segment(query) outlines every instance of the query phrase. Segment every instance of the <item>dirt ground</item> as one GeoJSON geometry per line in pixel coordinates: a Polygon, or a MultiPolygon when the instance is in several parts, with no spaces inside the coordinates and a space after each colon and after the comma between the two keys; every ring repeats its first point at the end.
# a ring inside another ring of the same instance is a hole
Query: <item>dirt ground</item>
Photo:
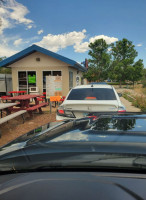
{"type": "MultiPolygon", "coordinates": [[[[34,116],[32,119],[26,112],[25,117],[25,121],[24,125],[21,116],[18,117],[12,120],[11,120],[7,123],[2,124],[0,128],[2,134],[1,135],[0,142],[0,146],[2,146],[7,143],[24,134],[42,125],[47,124],[47,123],[56,121],[56,108],[54,108],[53,107],[52,112],[50,115],[49,106],[46,106],[48,107],[42,108],[43,112],[43,114],[34,114],[34,116]]],[[[127,111],[132,112],[139,112],[140,110],[131,105],[132,104],[122,97],[121,98],[122,103],[126,106],[127,111]]]]}
{"type": "Polygon", "coordinates": [[[12,120],[11,120],[7,123],[5,123],[0,126],[1,134],[0,142],[0,146],[2,146],[7,143],[24,134],[38,127],[48,123],[48,122],[52,122],[56,121],[56,108],[53,109],[51,115],[49,111],[49,106],[42,108],[43,112],[43,114],[35,113],[33,117],[34,118],[30,118],[30,117],[26,112],[25,117],[25,123],[23,123],[23,118],[22,120],[21,116],[20,116],[12,120]]]}

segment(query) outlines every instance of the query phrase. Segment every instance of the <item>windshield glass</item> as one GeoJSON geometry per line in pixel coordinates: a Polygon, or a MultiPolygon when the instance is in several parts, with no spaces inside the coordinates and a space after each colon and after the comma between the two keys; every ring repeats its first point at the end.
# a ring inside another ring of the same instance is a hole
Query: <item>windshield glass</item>
{"type": "MultiPolygon", "coordinates": [[[[146,0],[118,0],[95,0],[91,1],[75,0],[71,1],[67,0],[45,0],[41,1],[25,0],[0,0],[0,171],[16,171],[47,167],[78,167],[86,165],[86,167],[99,166],[99,162],[102,170],[105,167],[116,167],[127,166],[127,162],[133,167],[133,158],[139,156],[146,156],[146,35],[145,31],[146,27],[146,0]],[[112,159],[110,164],[102,158],[112,159]],[[120,156],[122,163],[117,163],[120,156]]],[[[144,167],[146,171],[146,163],[144,167]]]]}
{"type": "Polygon", "coordinates": [[[116,100],[116,97],[114,92],[113,89],[105,88],[83,88],[79,89],[73,89],[70,93],[67,99],[68,100],[116,100]]]}

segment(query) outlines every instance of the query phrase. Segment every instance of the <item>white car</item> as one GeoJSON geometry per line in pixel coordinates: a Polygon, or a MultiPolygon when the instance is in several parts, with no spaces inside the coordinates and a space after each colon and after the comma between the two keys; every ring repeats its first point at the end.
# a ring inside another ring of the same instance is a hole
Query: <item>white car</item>
{"type": "Polygon", "coordinates": [[[80,118],[85,117],[90,113],[97,112],[126,112],[125,106],[121,103],[119,96],[113,86],[108,85],[96,84],[92,84],[90,85],[84,85],[78,86],[74,88],[69,92],[64,101],[59,107],[57,111],[56,118],[57,120],[72,119],[80,118]]]}

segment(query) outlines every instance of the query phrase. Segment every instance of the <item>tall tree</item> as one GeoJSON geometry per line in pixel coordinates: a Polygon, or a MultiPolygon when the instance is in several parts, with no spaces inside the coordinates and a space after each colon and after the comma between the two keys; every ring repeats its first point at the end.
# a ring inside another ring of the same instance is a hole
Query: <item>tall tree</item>
{"type": "Polygon", "coordinates": [[[146,68],[143,68],[143,70],[142,75],[143,73],[142,80],[142,84],[145,89],[146,85],[146,68]]]}
{"type": "Polygon", "coordinates": [[[110,77],[113,78],[113,77],[117,79],[121,83],[122,81],[129,80],[128,67],[133,66],[134,62],[135,59],[138,54],[136,50],[133,48],[135,47],[132,43],[132,42],[124,38],[120,41],[117,41],[115,44],[111,44],[111,49],[112,61],[111,70],[110,77]]]}
{"type": "Polygon", "coordinates": [[[142,78],[146,80],[146,68],[143,68],[143,72],[141,73],[143,73],[143,77],[142,78]]]}
{"type": "Polygon", "coordinates": [[[87,79],[89,82],[93,82],[91,81],[96,82],[97,80],[98,75],[99,77],[99,73],[97,69],[97,68],[90,66],[89,68],[88,66],[88,71],[84,73],[83,77],[87,79]]]}
{"type": "Polygon", "coordinates": [[[88,72],[85,73],[84,76],[86,78],[90,81],[101,81],[107,78],[108,74],[108,70],[110,63],[110,56],[108,52],[109,45],[107,44],[105,40],[101,39],[97,40],[94,41],[96,42],[89,44],[90,49],[88,54],[92,57],[92,58],[88,60],[89,65],[88,72]]]}
{"type": "Polygon", "coordinates": [[[132,65],[127,68],[128,80],[133,82],[133,87],[135,82],[136,81],[142,80],[141,79],[143,75],[143,71],[144,65],[143,64],[143,60],[140,59],[132,65]]]}

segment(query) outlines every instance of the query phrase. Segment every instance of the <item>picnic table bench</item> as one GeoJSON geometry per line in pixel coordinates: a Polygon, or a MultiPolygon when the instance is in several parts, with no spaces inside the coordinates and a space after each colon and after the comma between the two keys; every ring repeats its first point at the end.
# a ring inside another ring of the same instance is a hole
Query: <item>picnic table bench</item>
{"type": "MultiPolygon", "coordinates": [[[[2,124],[18,116],[22,115],[22,117],[25,112],[26,114],[26,110],[22,110],[18,111],[9,115],[6,116],[2,118],[0,118],[0,124],[2,124]]],[[[23,117],[23,119],[24,119],[24,118],[23,117]]]]}
{"type": "Polygon", "coordinates": [[[43,113],[42,112],[41,108],[47,106],[49,104],[47,103],[41,103],[36,105],[35,105],[26,109],[30,114],[31,115],[32,115],[32,111],[39,109],[39,113],[43,113]]]}
{"type": "MultiPolygon", "coordinates": [[[[23,114],[27,112],[26,110],[22,110],[18,111],[14,113],[8,115],[2,118],[0,118],[0,125],[4,123],[9,121],[10,120],[15,118],[16,117],[21,115],[23,119],[23,124],[24,122],[24,118],[23,114]]],[[[1,130],[0,132],[0,138],[1,136],[1,130]]]]}
{"type": "Polygon", "coordinates": [[[2,119],[3,110],[6,111],[7,114],[10,114],[9,109],[13,108],[13,106],[16,106],[20,103],[16,102],[18,103],[0,103],[0,107],[1,117],[2,119]]]}
{"type": "Polygon", "coordinates": [[[36,99],[41,96],[39,95],[30,95],[26,94],[28,95],[23,95],[11,97],[8,97],[5,99],[10,100],[13,102],[17,102],[18,100],[19,104],[19,107],[17,107],[9,109],[9,112],[22,110],[26,110],[29,114],[31,117],[33,112],[34,111],[38,109],[40,114],[41,112],[42,114],[42,110],[41,108],[48,105],[49,104],[45,102],[43,103],[38,103],[40,102],[36,99]],[[34,99],[35,103],[35,105],[32,105],[30,102],[31,99],[34,99]]]}

